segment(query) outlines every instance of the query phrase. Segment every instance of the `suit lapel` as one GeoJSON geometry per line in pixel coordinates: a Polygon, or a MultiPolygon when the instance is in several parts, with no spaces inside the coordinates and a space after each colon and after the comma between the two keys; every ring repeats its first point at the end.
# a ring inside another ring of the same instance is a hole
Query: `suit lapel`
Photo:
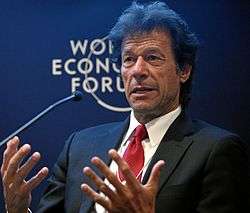
{"type": "Polygon", "coordinates": [[[142,182],[145,184],[149,177],[152,169],[155,163],[159,160],[165,160],[165,166],[162,168],[160,178],[159,187],[159,191],[164,183],[166,182],[174,171],[185,152],[192,143],[191,137],[187,137],[193,132],[191,119],[187,116],[185,112],[182,112],[179,117],[175,120],[166,133],[163,138],[155,154],[154,155],[146,172],[142,182]]]}
{"type": "Polygon", "coordinates": [[[99,137],[95,139],[98,141],[103,141],[97,145],[99,146],[97,147],[96,148],[96,156],[99,156],[103,160],[105,164],[109,165],[111,163],[111,159],[109,157],[107,153],[108,150],[112,148],[117,149],[122,141],[124,134],[126,131],[128,127],[129,123],[129,118],[128,118],[123,122],[116,126],[118,127],[113,128],[104,135],[100,136],[97,136],[99,137]],[[105,153],[102,152],[104,151],[105,153]]]}

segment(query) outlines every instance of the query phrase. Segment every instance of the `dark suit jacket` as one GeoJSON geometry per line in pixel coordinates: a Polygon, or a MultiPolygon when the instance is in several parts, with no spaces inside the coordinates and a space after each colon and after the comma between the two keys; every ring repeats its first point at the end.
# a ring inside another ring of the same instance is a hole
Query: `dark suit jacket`
{"type": "MultiPolygon", "coordinates": [[[[200,121],[193,121],[183,113],[176,119],[167,132],[161,142],[151,162],[143,180],[144,184],[147,181],[152,167],[157,160],[162,159],[167,163],[161,172],[159,187],[156,202],[156,212],[177,213],[193,213],[197,212],[208,213],[227,213],[232,212],[236,213],[249,212],[249,177],[247,173],[247,156],[245,152],[244,147],[237,136],[231,133],[200,121]]],[[[128,127],[128,118],[125,122],[117,123],[112,123],[86,129],[71,135],[66,144],[54,168],[52,176],[48,180],[49,184],[47,189],[39,204],[38,212],[65,212],[69,213],[86,212],[91,212],[94,203],[80,191],[81,182],[91,184],[88,179],[83,174],[81,169],[85,166],[90,165],[90,159],[94,156],[100,156],[105,162],[109,163],[107,152],[110,148],[118,147],[128,127]]]]}

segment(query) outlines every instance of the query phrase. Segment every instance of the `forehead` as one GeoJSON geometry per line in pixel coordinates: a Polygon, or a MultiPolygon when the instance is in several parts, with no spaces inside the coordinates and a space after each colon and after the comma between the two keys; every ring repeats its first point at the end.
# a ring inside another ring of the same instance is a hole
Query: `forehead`
{"type": "Polygon", "coordinates": [[[122,43],[122,54],[129,52],[138,52],[143,51],[148,49],[153,50],[166,51],[171,50],[171,38],[168,32],[154,30],[154,31],[146,33],[146,32],[130,36],[124,39],[122,43]]]}

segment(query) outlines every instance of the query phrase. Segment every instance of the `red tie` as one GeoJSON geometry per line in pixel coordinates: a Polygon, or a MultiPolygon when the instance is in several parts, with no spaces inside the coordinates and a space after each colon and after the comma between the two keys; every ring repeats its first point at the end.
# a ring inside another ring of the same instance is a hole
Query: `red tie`
{"type": "MultiPolygon", "coordinates": [[[[142,172],[139,172],[142,170],[144,163],[144,152],[143,147],[141,141],[149,137],[148,136],[147,131],[144,125],[138,125],[132,135],[130,142],[127,148],[124,153],[123,158],[128,164],[135,176],[139,180],[141,180],[142,172]]],[[[119,170],[119,177],[122,182],[124,179],[122,174],[119,170]]]]}

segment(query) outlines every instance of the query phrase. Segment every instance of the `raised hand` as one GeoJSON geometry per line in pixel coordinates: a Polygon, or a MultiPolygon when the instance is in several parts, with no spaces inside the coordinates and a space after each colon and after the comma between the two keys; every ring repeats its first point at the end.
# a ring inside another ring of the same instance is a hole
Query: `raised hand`
{"type": "Polygon", "coordinates": [[[20,149],[18,146],[20,142],[18,138],[19,137],[15,137],[7,143],[7,147],[3,155],[3,160],[1,168],[1,172],[3,185],[4,194],[6,210],[9,213],[16,213],[16,212],[20,213],[27,212],[31,201],[31,191],[40,184],[43,179],[48,175],[48,168],[44,167],[34,176],[30,180],[26,181],[25,180],[29,173],[32,169],[37,163],[40,159],[40,154],[37,152],[33,153],[27,161],[21,165],[23,158],[29,154],[31,150],[31,146],[27,144],[23,145],[20,149]]]}
{"type": "Polygon", "coordinates": [[[91,187],[86,184],[82,184],[81,187],[82,191],[86,193],[93,200],[101,205],[109,212],[113,213],[117,212],[122,213],[153,213],[155,210],[155,202],[156,196],[158,189],[158,185],[160,174],[160,169],[165,163],[161,160],[156,163],[153,168],[148,181],[144,186],[138,181],[129,168],[127,163],[123,160],[115,150],[110,150],[109,153],[110,157],[116,162],[124,177],[126,183],[121,183],[116,174],[113,173],[109,168],[101,159],[97,157],[93,157],[91,161],[100,171],[107,179],[112,186],[112,187],[104,182],[91,168],[87,167],[83,168],[83,173],[89,177],[97,187],[99,191],[105,195],[102,195],[94,191],[91,187]]]}

